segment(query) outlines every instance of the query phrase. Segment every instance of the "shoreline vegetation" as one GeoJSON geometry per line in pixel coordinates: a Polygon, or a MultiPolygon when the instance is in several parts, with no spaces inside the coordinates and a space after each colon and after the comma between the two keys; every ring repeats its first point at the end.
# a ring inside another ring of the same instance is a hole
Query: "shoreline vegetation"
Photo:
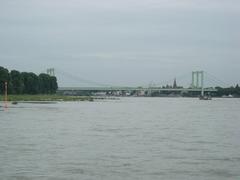
{"type": "MultiPolygon", "coordinates": [[[[89,96],[73,96],[55,95],[8,95],[8,101],[13,102],[25,102],[38,101],[45,102],[52,101],[50,102],[57,101],[93,101],[94,99],[93,97],[89,96]]],[[[4,96],[2,95],[0,95],[0,101],[4,101],[4,96]]]]}
{"type": "Polygon", "coordinates": [[[21,72],[16,70],[12,70],[10,71],[6,68],[0,66],[0,94],[4,93],[6,88],[5,87],[7,83],[7,88],[8,94],[20,95],[31,94],[29,95],[47,94],[45,95],[51,94],[55,94],[58,88],[57,78],[52,74],[52,75],[44,73],[42,73],[38,75],[32,72],[21,72]]]}
{"type": "MultiPolygon", "coordinates": [[[[92,91],[76,92],[72,91],[68,92],[62,92],[58,90],[57,76],[56,78],[53,73],[48,74],[42,73],[38,75],[32,72],[22,72],[15,70],[10,71],[6,68],[0,66],[0,101],[4,99],[3,95],[7,92],[9,95],[9,101],[59,101],[89,101],[105,99],[115,99],[118,97],[132,96],[133,97],[137,96],[150,97],[199,97],[199,92],[195,92],[181,91],[183,92],[177,91],[178,92],[170,91],[157,91],[152,90],[150,91],[122,91],[111,91],[111,90],[103,92],[92,91]]],[[[216,91],[210,94],[213,97],[240,98],[240,86],[237,84],[236,86],[226,87],[215,87],[216,91]]],[[[172,89],[174,88],[178,89],[183,87],[176,85],[176,78],[172,87],[171,85],[162,86],[162,88],[172,89]]],[[[214,88],[213,86],[208,88],[214,88]]]]}

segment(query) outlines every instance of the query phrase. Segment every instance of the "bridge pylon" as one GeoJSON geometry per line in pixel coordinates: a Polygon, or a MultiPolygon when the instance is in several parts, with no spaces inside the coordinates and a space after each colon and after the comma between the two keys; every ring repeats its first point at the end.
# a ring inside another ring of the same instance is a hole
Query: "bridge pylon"
{"type": "Polygon", "coordinates": [[[194,88],[200,88],[204,87],[204,71],[193,71],[192,74],[192,80],[191,87],[194,88]]]}
{"type": "Polygon", "coordinates": [[[55,76],[55,69],[53,68],[48,68],[46,71],[47,74],[51,76],[55,76]]]}
{"type": "Polygon", "coordinates": [[[204,71],[193,71],[192,74],[192,82],[191,86],[192,88],[196,88],[201,89],[199,88],[203,89],[201,91],[201,95],[204,96],[204,71]]]}

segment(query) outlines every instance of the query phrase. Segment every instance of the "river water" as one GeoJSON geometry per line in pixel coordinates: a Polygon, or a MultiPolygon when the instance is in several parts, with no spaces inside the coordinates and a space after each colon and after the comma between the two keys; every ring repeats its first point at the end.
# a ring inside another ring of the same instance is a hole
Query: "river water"
{"type": "Polygon", "coordinates": [[[233,180],[240,179],[240,99],[215,99],[211,101],[202,101],[192,98],[122,98],[118,100],[112,100],[89,102],[62,102],[55,104],[25,104],[11,105],[7,111],[0,111],[0,179],[7,180],[15,179],[20,180],[36,179],[59,180],[63,179],[100,180],[121,180],[126,179],[133,180],[137,179],[150,180],[162,179],[167,180],[233,180]]]}

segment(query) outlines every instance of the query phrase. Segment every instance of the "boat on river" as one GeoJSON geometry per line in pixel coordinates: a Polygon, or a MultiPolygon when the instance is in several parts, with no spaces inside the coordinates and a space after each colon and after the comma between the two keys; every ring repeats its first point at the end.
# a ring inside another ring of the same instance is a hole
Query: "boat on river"
{"type": "Polygon", "coordinates": [[[199,98],[199,100],[212,100],[212,97],[210,95],[206,95],[202,96],[202,94],[199,98]]]}

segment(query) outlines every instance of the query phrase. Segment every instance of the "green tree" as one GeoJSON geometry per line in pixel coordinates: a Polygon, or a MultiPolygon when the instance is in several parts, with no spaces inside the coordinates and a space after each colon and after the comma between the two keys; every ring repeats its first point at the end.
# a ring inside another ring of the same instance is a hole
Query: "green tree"
{"type": "Polygon", "coordinates": [[[9,74],[8,69],[5,68],[0,66],[0,93],[3,94],[5,90],[5,82],[9,82],[9,74]]]}
{"type": "Polygon", "coordinates": [[[39,78],[39,92],[43,94],[51,93],[50,92],[50,76],[48,74],[42,73],[38,76],[39,78]]]}
{"type": "Polygon", "coordinates": [[[25,72],[21,73],[21,74],[24,84],[24,88],[23,92],[26,94],[38,94],[39,92],[39,80],[37,75],[33,73],[30,73],[25,72]]]}
{"type": "Polygon", "coordinates": [[[50,93],[52,94],[56,93],[57,89],[58,89],[57,78],[54,76],[50,76],[50,93]]]}
{"type": "Polygon", "coordinates": [[[15,94],[22,94],[24,89],[24,85],[21,74],[20,72],[16,70],[12,70],[10,73],[10,77],[11,85],[12,93],[15,94]]]}
{"type": "Polygon", "coordinates": [[[31,72],[22,72],[22,73],[16,70],[13,70],[9,73],[8,69],[5,68],[0,66],[0,92],[2,95],[5,91],[5,82],[8,82],[8,93],[17,94],[36,94],[40,93],[45,94],[51,94],[56,93],[57,87],[58,89],[57,79],[55,76],[51,76],[43,73],[38,76],[35,74],[31,72]]]}
{"type": "Polygon", "coordinates": [[[56,93],[57,87],[58,89],[57,78],[55,76],[51,76],[47,74],[42,73],[42,74],[39,75],[39,89],[40,93],[45,94],[51,94],[56,93]]]}

